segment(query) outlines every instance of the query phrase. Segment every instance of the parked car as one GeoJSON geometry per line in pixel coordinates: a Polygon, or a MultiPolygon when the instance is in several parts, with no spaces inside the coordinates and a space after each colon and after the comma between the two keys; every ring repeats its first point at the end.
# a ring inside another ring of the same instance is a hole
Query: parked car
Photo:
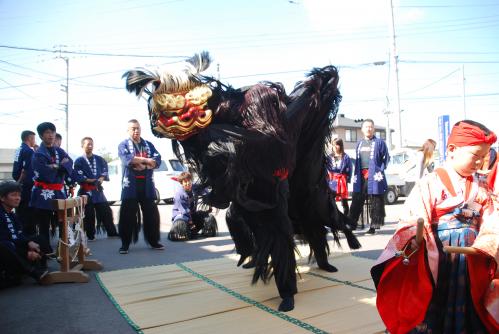
{"type": "MultiPolygon", "coordinates": [[[[181,185],[175,180],[173,178],[177,177],[180,173],[187,170],[185,166],[176,158],[169,158],[161,161],[161,165],[156,169],[154,169],[154,178],[156,190],[156,199],[158,204],[162,201],[167,204],[173,203],[173,199],[176,187],[181,185]]],[[[103,184],[105,194],[108,201],[111,205],[120,202],[122,183],[122,165],[120,160],[116,160],[108,163],[110,181],[103,184]]]]}
{"type": "Polygon", "coordinates": [[[408,196],[415,184],[416,179],[413,174],[416,166],[415,155],[416,157],[416,151],[411,149],[398,149],[400,150],[390,152],[390,161],[385,171],[388,187],[387,191],[385,193],[385,204],[395,204],[399,196],[408,196]]]}
{"type": "MultiPolygon", "coordinates": [[[[385,175],[388,187],[385,193],[385,204],[395,204],[400,196],[406,196],[410,193],[415,182],[411,176],[411,172],[415,167],[415,150],[404,149],[402,150],[392,151],[390,154],[390,161],[385,171],[385,175]]],[[[350,194],[353,189],[353,183],[348,184],[349,192],[350,194]]],[[[355,158],[351,158],[353,169],[355,165],[355,158]]]]}

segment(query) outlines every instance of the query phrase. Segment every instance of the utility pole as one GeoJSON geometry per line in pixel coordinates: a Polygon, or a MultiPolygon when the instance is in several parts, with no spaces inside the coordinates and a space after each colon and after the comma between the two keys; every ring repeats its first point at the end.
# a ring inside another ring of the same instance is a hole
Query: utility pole
{"type": "Polygon", "coordinates": [[[390,124],[390,116],[391,112],[390,112],[388,103],[387,102],[387,107],[383,112],[386,116],[386,143],[388,147],[389,150],[393,149],[392,148],[392,140],[390,124]]]}
{"type": "Polygon", "coordinates": [[[54,47],[59,47],[59,56],[56,57],[64,60],[66,64],[66,85],[61,84],[62,88],[61,90],[65,92],[66,94],[65,115],[65,127],[66,143],[65,148],[67,153],[68,153],[69,137],[69,58],[61,55],[61,47],[63,47],[66,45],[59,45],[54,47]]]}
{"type": "Polygon", "coordinates": [[[401,121],[400,98],[399,87],[398,64],[398,58],[396,44],[395,25],[393,5],[393,0],[390,0],[390,5],[391,23],[390,27],[391,37],[391,60],[393,65],[394,71],[395,80],[393,80],[395,83],[395,111],[394,109],[396,121],[395,127],[397,134],[395,142],[396,143],[396,147],[401,148],[402,146],[402,126],[401,121]]]}
{"type": "Polygon", "coordinates": [[[465,83],[466,79],[465,78],[464,65],[463,63],[461,68],[462,78],[462,95],[463,109],[464,119],[466,119],[466,100],[465,83]]]}

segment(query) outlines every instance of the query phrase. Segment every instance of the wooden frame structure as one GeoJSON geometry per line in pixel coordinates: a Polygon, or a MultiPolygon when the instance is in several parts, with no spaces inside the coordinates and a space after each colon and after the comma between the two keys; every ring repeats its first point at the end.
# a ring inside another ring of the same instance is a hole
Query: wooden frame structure
{"type": "Polygon", "coordinates": [[[85,195],[84,196],[71,198],[64,200],[54,200],[54,205],[57,212],[58,220],[61,227],[61,238],[63,245],[59,247],[60,251],[59,255],[60,259],[60,271],[50,272],[43,278],[42,284],[65,283],[74,282],[85,283],[90,280],[90,276],[81,270],[102,270],[103,264],[96,260],[86,260],[85,255],[88,250],[80,241],[77,252],[77,262],[73,262],[70,255],[68,244],[68,235],[67,220],[73,222],[81,217],[83,209],[89,198],[85,195]]]}

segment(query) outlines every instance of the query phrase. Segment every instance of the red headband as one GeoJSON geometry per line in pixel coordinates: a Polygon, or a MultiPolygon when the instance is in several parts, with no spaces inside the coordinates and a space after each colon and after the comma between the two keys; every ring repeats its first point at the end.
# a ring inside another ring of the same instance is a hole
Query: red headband
{"type": "Polygon", "coordinates": [[[497,137],[494,132],[490,131],[489,135],[486,136],[483,130],[476,126],[465,122],[460,122],[459,124],[454,126],[449,137],[447,145],[453,144],[458,147],[467,146],[474,146],[479,144],[484,143],[491,145],[496,141],[497,137]]]}

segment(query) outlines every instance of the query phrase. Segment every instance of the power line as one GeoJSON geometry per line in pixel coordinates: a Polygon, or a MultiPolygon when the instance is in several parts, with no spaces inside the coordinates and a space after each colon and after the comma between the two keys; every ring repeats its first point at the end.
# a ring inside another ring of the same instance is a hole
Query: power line
{"type": "Polygon", "coordinates": [[[429,84],[414,90],[404,93],[405,94],[411,94],[425,89],[447,78],[453,74],[462,70],[459,68],[455,70],[454,70],[446,75],[437,80],[432,82],[429,84]]]}
{"type": "Polygon", "coordinates": [[[472,7],[476,8],[485,7],[495,7],[499,6],[499,4],[495,3],[489,3],[491,4],[486,4],[460,5],[400,5],[396,7],[401,8],[459,8],[472,7]]]}
{"type": "Polygon", "coordinates": [[[90,52],[78,51],[58,50],[44,49],[28,47],[24,47],[4,45],[0,45],[0,48],[14,49],[21,50],[30,51],[45,52],[61,54],[69,54],[86,55],[99,56],[122,57],[127,57],[150,58],[167,58],[182,59],[186,59],[191,56],[181,56],[149,55],[127,54],[118,54],[104,53],[90,52]]]}
{"type": "Polygon", "coordinates": [[[460,64],[464,63],[471,64],[498,64],[499,62],[499,61],[495,60],[485,61],[474,61],[458,60],[454,61],[448,60],[420,60],[422,61],[416,60],[400,60],[398,61],[403,63],[420,64],[438,64],[442,63],[447,64],[460,64]]]}
{"type": "Polygon", "coordinates": [[[17,91],[30,98],[35,100],[37,99],[27,93],[12,85],[8,82],[5,80],[1,78],[0,77],[0,81],[4,82],[5,83],[10,87],[16,89],[17,91]]]}

